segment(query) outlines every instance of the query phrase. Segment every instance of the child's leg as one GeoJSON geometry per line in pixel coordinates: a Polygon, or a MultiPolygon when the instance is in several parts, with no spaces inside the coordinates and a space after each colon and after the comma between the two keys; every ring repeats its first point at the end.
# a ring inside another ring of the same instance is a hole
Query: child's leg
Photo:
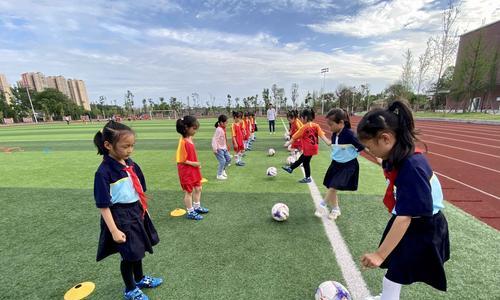
{"type": "Polygon", "coordinates": [[[193,204],[194,208],[200,207],[198,206],[200,205],[201,193],[202,187],[200,186],[196,186],[198,187],[194,187],[193,192],[193,204]]]}
{"type": "Polygon", "coordinates": [[[201,195],[202,187],[200,186],[196,187],[195,187],[193,191],[193,207],[196,212],[202,214],[207,213],[210,211],[206,208],[201,206],[201,195]]]}
{"type": "Polygon", "coordinates": [[[224,150],[223,153],[225,161],[224,167],[223,169],[225,170],[227,168],[231,161],[231,157],[228,151],[226,150],[224,150]]]}
{"type": "Polygon", "coordinates": [[[301,155],[298,160],[297,160],[289,167],[293,170],[298,167],[303,163],[304,159],[304,155],[301,155]]]}
{"type": "Polygon", "coordinates": [[[332,209],[337,208],[339,207],[338,202],[338,198],[336,190],[333,188],[329,188],[326,193],[325,198],[326,204],[329,204],[332,209]]]}
{"type": "Polygon", "coordinates": [[[136,282],[134,279],[134,273],[133,262],[122,260],[120,264],[120,269],[122,277],[126,287],[126,292],[134,290],[136,287],[136,282]]]}
{"type": "Polygon", "coordinates": [[[301,155],[304,157],[303,161],[303,165],[305,173],[305,177],[308,178],[311,176],[310,163],[312,156],[307,156],[301,155]]]}
{"type": "Polygon", "coordinates": [[[186,191],[185,190],[184,200],[183,198],[185,206],[188,211],[188,212],[193,211],[192,202],[192,194],[194,193],[190,193],[186,191]]]}
{"type": "Polygon", "coordinates": [[[392,281],[388,279],[384,276],[383,281],[383,287],[382,294],[380,300],[399,300],[400,298],[401,284],[392,281]]]}
{"type": "Polygon", "coordinates": [[[139,260],[139,261],[132,262],[133,266],[133,271],[134,277],[136,282],[140,282],[144,276],[143,272],[142,261],[143,260],[139,260]]]}
{"type": "Polygon", "coordinates": [[[224,170],[226,163],[224,155],[223,150],[217,150],[216,159],[217,157],[218,163],[217,176],[221,176],[222,175],[222,171],[224,170]]]}

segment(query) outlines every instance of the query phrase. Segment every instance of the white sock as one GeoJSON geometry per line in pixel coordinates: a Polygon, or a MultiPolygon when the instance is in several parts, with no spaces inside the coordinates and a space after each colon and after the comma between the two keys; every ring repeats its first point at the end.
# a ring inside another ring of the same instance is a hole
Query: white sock
{"type": "Polygon", "coordinates": [[[332,207],[332,211],[340,211],[340,210],[339,206],[334,206],[336,207],[332,207]]]}
{"type": "Polygon", "coordinates": [[[200,206],[200,202],[193,202],[193,205],[194,209],[201,207],[200,206]]]}
{"type": "Polygon", "coordinates": [[[382,294],[380,300],[399,300],[400,298],[401,284],[392,281],[388,279],[384,276],[383,281],[383,287],[382,294]]]}
{"type": "Polygon", "coordinates": [[[320,202],[320,206],[323,207],[325,207],[326,209],[327,205],[327,201],[325,200],[324,200],[320,202]]]}
{"type": "Polygon", "coordinates": [[[188,213],[192,213],[194,210],[194,208],[192,207],[187,209],[188,213]]]}

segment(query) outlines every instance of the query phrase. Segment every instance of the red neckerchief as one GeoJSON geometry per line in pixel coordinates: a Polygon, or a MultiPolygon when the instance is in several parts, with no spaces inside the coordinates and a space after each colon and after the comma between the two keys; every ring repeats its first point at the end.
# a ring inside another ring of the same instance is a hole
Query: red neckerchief
{"type": "Polygon", "coordinates": [[[227,142],[226,127],[227,126],[224,126],[220,124],[219,123],[219,128],[220,126],[223,130],[225,139],[226,146],[228,151],[230,151],[230,147],[228,143],[227,142]]]}
{"type": "Polygon", "coordinates": [[[143,218],[148,208],[147,202],[147,198],[143,190],[142,186],[138,177],[134,170],[133,165],[133,164],[130,166],[126,166],[122,169],[129,174],[133,184],[133,186],[136,191],[139,195],[141,205],[143,209],[143,218]]]}
{"type": "MultiPolygon", "coordinates": [[[[386,206],[390,214],[391,213],[392,213],[396,203],[396,199],[394,193],[395,180],[396,180],[398,174],[398,170],[393,167],[390,171],[384,168],[384,175],[385,177],[388,181],[388,185],[383,200],[384,205],[386,206]]],[[[414,154],[421,153],[423,152],[421,150],[416,148],[414,154]]]]}

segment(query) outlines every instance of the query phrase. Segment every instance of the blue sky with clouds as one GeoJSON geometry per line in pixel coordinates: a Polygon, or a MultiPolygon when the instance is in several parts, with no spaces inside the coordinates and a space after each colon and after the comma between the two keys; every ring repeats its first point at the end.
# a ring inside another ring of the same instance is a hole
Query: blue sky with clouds
{"type": "MultiPolygon", "coordinates": [[[[71,1],[58,0],[18,1],[0,0],[0,72],[6,75],[9,82],[14,84],[23,72],[39,71],[47,75],[58,75],[85,80],[91,101],[102,95],[122,102],[127,88],[135,94],[137,103],[142,99],[174,96],[182,100],[196,92],[204,103],[213,97],[217,103],[223,103],[227,94],[240,98],[261,93],[263,88],[270,88],[274,83],[283,88],[289,97],[292,83],[298,83],[301,99],[308,91],[319,90],[322,84],[321,68],[330,67],[325,79],[325,89],[334,91],[338,84],[357,85],[368,83],[373,92],[378,92],[400,77],[404,49],[410,48],[416,57],[424,50],[428,38],[439,31],[442,10],[447,4],[447,0],[395,0],[391,1],[369,0],[178,0],[115,1],[103,0],[71,1]]],[[[500,20],[500,4],[494,0],[463,0],[458,25],[461,33],[500,20]]]]}

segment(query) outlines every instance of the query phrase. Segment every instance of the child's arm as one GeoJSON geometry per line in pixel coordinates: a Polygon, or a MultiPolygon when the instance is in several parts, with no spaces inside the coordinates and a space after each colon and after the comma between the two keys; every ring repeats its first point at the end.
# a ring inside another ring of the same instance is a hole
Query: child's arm
{"type": "Polygon", "coordinates": [[[365,148],[363,151],[371,157],[380,165],[382,165],[382,159],[377,157],[370,152],[368,148],[365,148]]]}
{"type": "Polygon", "coordinates": [[[328,139],[325,135],[321,135],[320,137],[326,145],[331,146],[332,143],[330,139],[328,139]]]}
{"type": "Polygon", "coordinates": [[[364,267],[374,268],[379,267],[382,263],[398,244],[401,240],[406,232],[411,222],[411,216],[397,216],[394,221],[389,231],[384,240],[376,252],[372,253],[367,253],[362,256],[361,262],[364,267]]]}
{"type": "Polygon", "coordinates": [[[125,243],[126,241],[126,236],[123,232],[118,229],[115,223],[110,210],[109,208],[100,208],[100,211],[103,218],[108,228],[112,235],[114,241],[118,243],[125,243]]]}
{"type": "Polygon", "coordinates": [[[196,161],[189,161],[187,160],[183,162],[184,164],[189,165],[195,167],[201,167],[201,163],[196,161]]]}

